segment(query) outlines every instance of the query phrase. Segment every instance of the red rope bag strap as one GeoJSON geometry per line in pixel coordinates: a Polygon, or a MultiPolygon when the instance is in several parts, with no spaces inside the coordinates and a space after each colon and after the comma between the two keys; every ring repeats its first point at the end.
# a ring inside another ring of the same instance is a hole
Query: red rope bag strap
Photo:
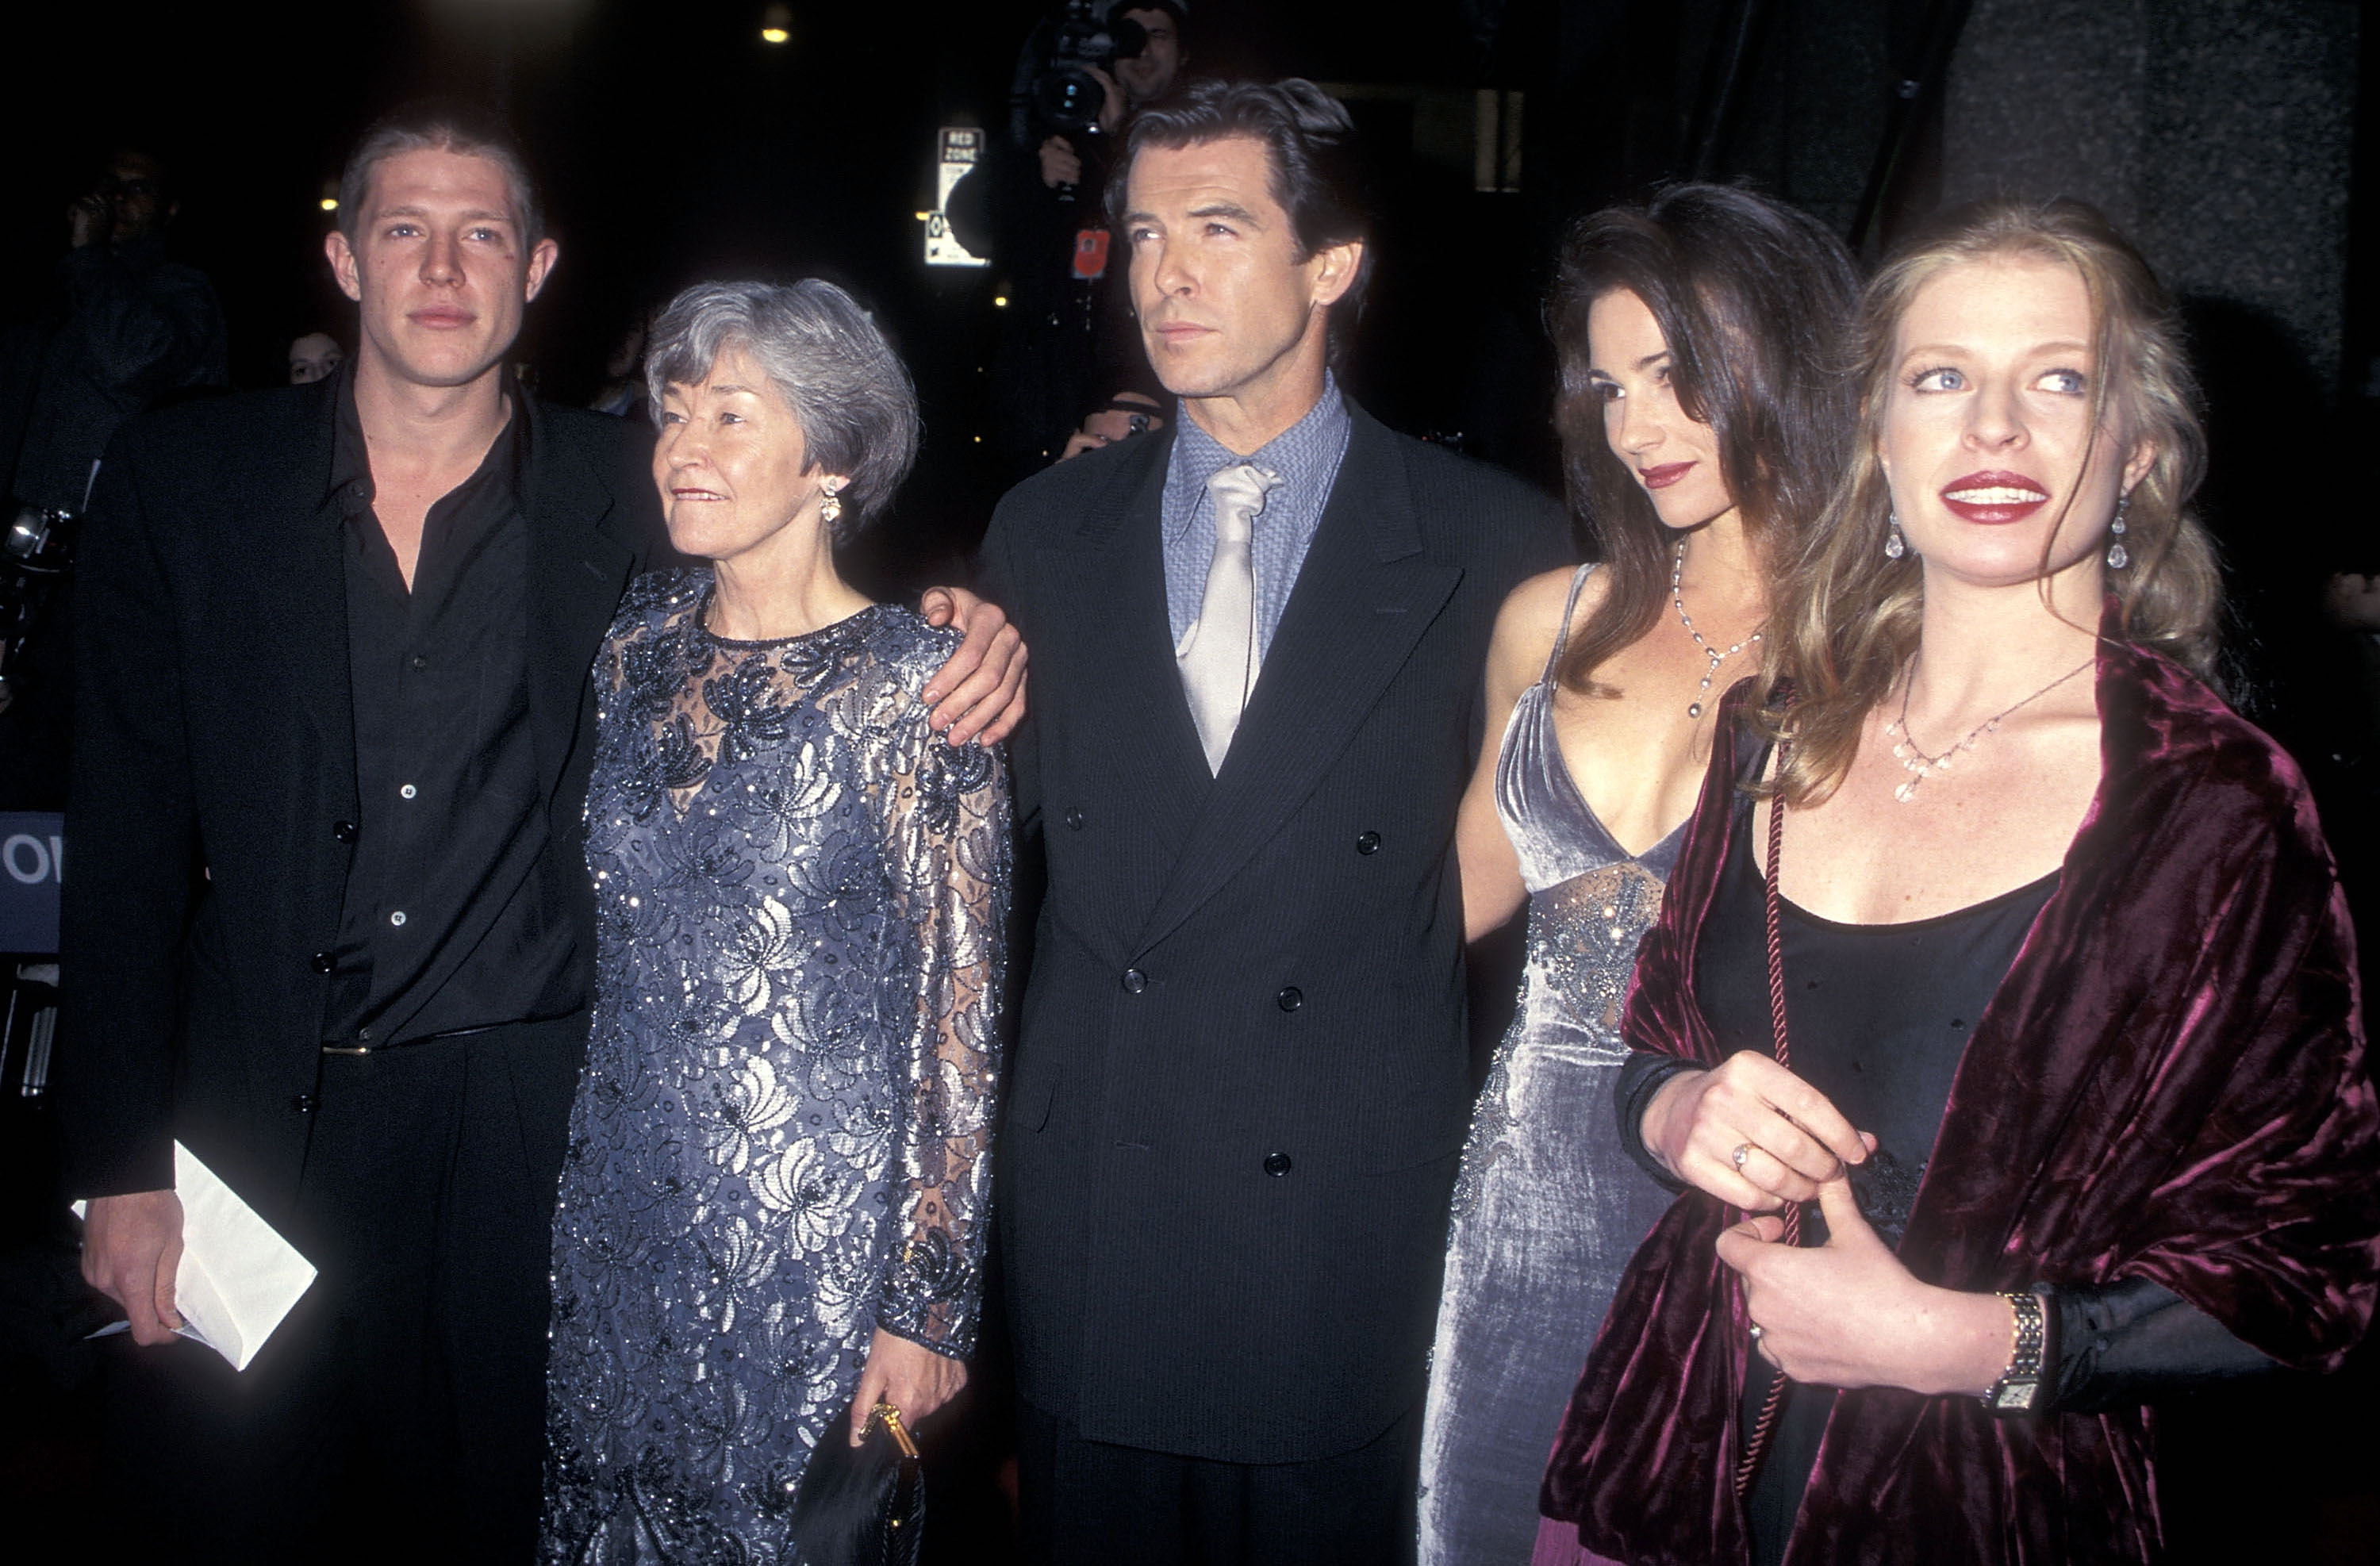
{"type": "MultiPolygon", "coordinates": [[[[1767,978],[1775,1058],[1781,1066],[1791,1067],[1781,938],[1779,877],[1784,805],[1781,793],[1770,798],[1765,868],[1764,905],[1767,978]]],[[[1780,1370],[1772,1381],[1753,1432],[1738,1463],[1733,1486],[1739,1500],[1748,1494],[1771,1442],[1787,1386],[1787,1378],[1780,1370]]],[[[1798,1246],[1801,1242],[1800,1206],[1788,1202],[1782,1211],[1784,1244],[1798,1246]]],[[[1787,742],[1779,740],[1777,750],[1777,774],[1781,777],[1787,752],[1787,742]]]]}

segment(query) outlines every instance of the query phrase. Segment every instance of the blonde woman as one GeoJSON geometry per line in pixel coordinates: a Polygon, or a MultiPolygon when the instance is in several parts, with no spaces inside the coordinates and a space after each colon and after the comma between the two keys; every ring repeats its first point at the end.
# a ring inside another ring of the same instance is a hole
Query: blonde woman
{"type": "Polygon", "coordinates": [[[1658,1169],[1692,1186],[1636,1256],[1569,1411],[1550,1471],[1543,1561],[2150,1561],[2164,1552],[2148,1404],[2175,1390],[2282,1366],[2332,1368],[2364,1332],[2380,1261],[2380,1112],[2363,1066],[2348,914],[2302,780],[2286,757],[2208,687],[2220,590],[2208,541],[2189,510],[2202,443],[2167,302],[2139,257],[2088,208],[1998,203],[1966,212],[1888,263],[1867,291],[1861,324],[1863,435],[1831,516],[1790,586],[1767,679],[1731,707],[1629,1008],[1621,1116],[1658,1169]]]}

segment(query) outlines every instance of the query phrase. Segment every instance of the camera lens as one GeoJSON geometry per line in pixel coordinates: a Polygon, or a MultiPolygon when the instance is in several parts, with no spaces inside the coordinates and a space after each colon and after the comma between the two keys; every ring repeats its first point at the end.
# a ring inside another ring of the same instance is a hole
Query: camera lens
{"type": "Polygon", "coordinates": [[[1061,128],[1079,128],[1095,124],[1104,99],[1104,90],[1083,67],[1070,65],[1051,69],[1037,86],[1038,108],[1050,123],[1061,128]]]}
{"type": "Polygon", "coordinates": [[[26,506],[18,513],[0,549],[7,557],[29,562],[42,552],[49,533],[48,518],[42,511],[26,506]]]}

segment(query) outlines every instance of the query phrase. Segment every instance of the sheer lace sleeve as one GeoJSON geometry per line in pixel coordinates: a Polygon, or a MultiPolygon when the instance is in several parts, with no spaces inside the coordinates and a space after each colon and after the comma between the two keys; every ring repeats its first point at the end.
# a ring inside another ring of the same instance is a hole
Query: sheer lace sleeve
{"type": "Polygon", "coordinates": [[[978,1323],[998,1053],[1005,924],[1010,876],[1010,797],[1004,760],[997,750],[953,747],[927,729],[922,708],[912,718],[914,762],[887,780],[888,860],[897,926],[917,943],[907,1019],[893,1062],[905,1090],[893,1172],[899,1246],[888,1259],[877,1324],[954,1357],[972,1351],[978,1323]]]}

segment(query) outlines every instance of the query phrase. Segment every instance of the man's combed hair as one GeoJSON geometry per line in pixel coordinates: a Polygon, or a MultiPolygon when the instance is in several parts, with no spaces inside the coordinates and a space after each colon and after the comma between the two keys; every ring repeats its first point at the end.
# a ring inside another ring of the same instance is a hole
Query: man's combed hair
{"type": "MultiPolygon", "coordinates": [[[[1368,239],[1371,226],[1365,164],[1353,121],[1342,104],[1306,79],[1290,78],[1272,82],[1199,81],[1143,111],[1132,123],[1104,194],[1110,224],[1121,227],[1125,217],[1130,169],[1144,148],[1180,149],[1233,138],[1251,138],[1267,148],[1271,195],[1290,216],[1301,261],[1326,247],[1368,239]]],[[[1330,311],[1333,358],[1339,358],[1359,317],[1375,256],[1366,244],[1354,280],[1330,311]]]]}
{"type": "Polygon", "coordinates": [[[844,542],[881,511],[914,463],[922,426],[910,373],[873,320],[843,288],[810,278],[784,286],[752,281],[696,284],[674,297],[654,322],[646,358],[645,381],[657,424],[668,385],[697,386],[705,381],[721,351],[740,348],[761,369],[793,411],[801,431],[809,469],[849,478],[834,540],[844,542]]]}
{"type": "MultiPolygon", "coordinates": [[[[1893,505],[1876,446],[1898,369],[1899,328],[1920,290],[1952,266],[1980,261],[2035,261],[2072,269],[2087,288],[2094,323],[2090,393],[2093,428],[2080,466],[2086,469],[2100,441],[2116,440],[2119,464],[2133,443],[2146,443],[2154,456],[2129,500],[2126,567],[2099,566],[2105,589],[2116,598],[2119,636],[2130,644],[2155,649],[2214,684],[2223,589],[2216,552],[2192,504],[2206,453],[2196,385],[2172,302],[2139,252],[2095,209],[2080,201],[1992,199],[1952,211],[1898,247],[1868,286],[1851,342],[1862,414],[1849,465],[1790,580],[1774,621],[1758,707],[1773,710],[1770,695],[1780,678],[1792,680],[1791,747],[1776,785],[1793,806],[1826,799],[1855,759],[1866,716],[1887,700],[1917,651],[1923,610],[1923,564],[1913,550],[1894,560],[1884,550],[1893,505]]],[[[2044,550],[2041,589],[2046,601],[2053,532],[2044,550]]]]}
{"type": "Polygon", "coordinates": [[[1559,675],[1570,688],[1596,696],[1618,694],[1594,678],[1598,666],[1647,634],[1668,608],[1676,533],[1665,526],[1632,467],[1609,449],[1601,401],[1589,379],[1588,316],[1596,301],[1620,291],[1633,294],[1654,317],[1670,357],[1670,378],[1682,412],[1711,429],[1724,480],[1755,553],[1773,572],[1797,557],[1844,464],[1854,409],[1840,351],[1859,295],[1852,257],[1831,231],[1801,211],[1741,188],[1697,183],[1667,188],[1644,205],[1606,208],[1579,220],[1564,241],[1546,316],[1561,368],[1557,416],[1571,503],[1596,538],[1607,579],[1603,600],[1568,644],[1559,675]]]}
{"type": "Polygon", "coordinates": [[[364,217],[373,175],[380,164],[392,158],[420,151],[438,151],[485,159],[504,173],[525,254],[545,237],[542,212],[534,183],[516,140],[500,121],[469,108],[441,104],[419,104],[404,107],[376,122],[364,133],[346,162],[339,185],[337,225],[352,245],[364,217]]]}

